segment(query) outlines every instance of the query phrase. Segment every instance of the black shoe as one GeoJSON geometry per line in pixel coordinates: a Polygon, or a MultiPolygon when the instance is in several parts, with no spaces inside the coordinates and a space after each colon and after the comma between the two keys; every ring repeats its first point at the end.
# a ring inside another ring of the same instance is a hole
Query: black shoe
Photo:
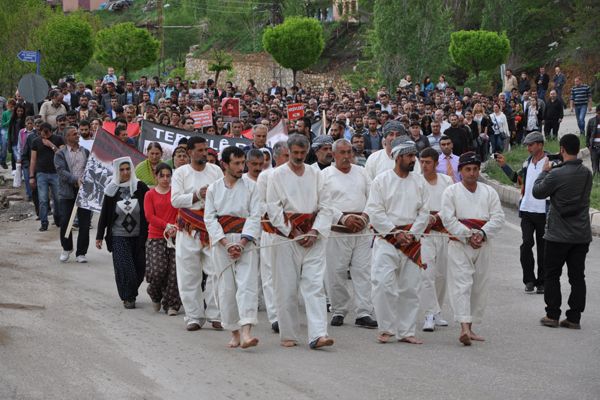
{"type": "Polygon", "coordinates": [[[280,332],[279,327],[278,321],[276,321],[271,324],[271,329],[272,327],[273,332],[278,334],[280,332]]]}
{"type": "Polygon", "coordinates": [[[538,284],[536,293],[539,294],[544,294],[544,285],[539,285],[538,284]]]}
{"type": "Polygon", "coordinates": [[[559,326],[559,321],[554,319],[552,319],[546,316],[544,316],[540,321],[541,325],[548,327],[554,328],[558,328],[559,326]]]}
{"type": "Polygon", "coordinates": [[[46,223],[47,224],[42,224],[39,229],[40,232],[43,232],[48,230],[48,224],[46,223]]]}
{"type": "Polygon", "coordinates": [[[331,320],[331,326],[342,326],[344,322],[344,317],[340,315],[335,315],[331,320]]]}
{"type": "Polygon", "coordinates": [[[572,329],[577,329],[577,330],[581,329],[580,323],[578,323],[572,322],[567,319],[563,319],[560,323],[560,327],[562,327],[572,329]]]}
{"type": "Polygon", "coordinates": [[[525,284],[525,293],[529,294],[533,294],[534,292],[535,284],[533,282],[529,282],[525,284]]]}
{"type": "Polygon", "coordinates": [[[8,166],[6,162],[5,162],[1,164],[0,165],[1,165],[3,169],[8,169],[8,166]]]}
{"type": "Polygon", "coordinates": [[[374,329],[378,327],[378,323],[369,316],[363,316],[365,317],[357,318],[355,321],[355,325],[361,327],[370,329],[374,329]]]}
{"type": "Polygon", "coordinates": [[[135,309],[136,307],[135,300],[131,301],[123,301],[124,308],[129,309],[135,309]]]}

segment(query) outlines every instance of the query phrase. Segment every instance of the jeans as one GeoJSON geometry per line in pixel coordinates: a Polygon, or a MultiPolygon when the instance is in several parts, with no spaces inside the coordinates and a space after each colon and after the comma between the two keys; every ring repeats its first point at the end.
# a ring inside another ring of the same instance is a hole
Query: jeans
{"type": "Polygon", "coordinates": [[[596,145],[589,147],[590,153],[592,169],[594,175],[600,173],[600,144],[596,145]]]}
{"type": "Polygon", "coordinates": [[[29,168],[28,164],[27,166],[22,165],[23,178],[25,186],[26,193],[28,197],[28,201],[32,201],[32,189],[29,180],[29,168]]]}
{"type": "Polygon", "coordinates": [[[36,181],[38,190],[39,204],[39,213],[41,224],[47,226],[48,224],[49,191],[50,189],[52,193],[52,197],[54,213],[53,212],[54,221],[57,226],[60,224],[60,216],[58,194],[59,187],[58,186],[58,174],[54,173],[44,173],[38,172],[36,175],[36,181]]]}
{"type": "MultiPolygon", "coordinates": [[[[60,239],[63,250],[68,251],[73,251],[73,236],[72,231],[68,238],[64,237],[67,229],[71,214],[75,205],[75,199],[59,199],[60,225],[60,239]]],[[[77,242],[76,256],[82,255],[86,255],[89,245],[89,229],[91,218],[91,211],[86,209],[78,208],[77,211],[77,216],[79,220],[79,226],[77,242]]]]}
{"type": "Polygon", "coordinates": [[[568,301],[569,309],[565,314],[567,319],[575,324],[580,322],[581,314],[585,308],[586,297],[585,268],[585,261],[586,255],[589,249],[589,243],[563,243],[546,241],[545,254],[545,289],[544,298],[546,305],[546,313],[548,318],[557,320],[560,318],[562,297],[561,296],[560,279],[563,265],[566,261],[569,281],[571,288],[571,292],[568,301]]]}
{"type": "Polygon", "coordinates": [[[587,111],[587,104],[583,105],[575,105],[575,113],[577,121],[577,122],[580,132],[581,135],[585,135],[585,119],[587,111]]]}
{"type": "Polygon", "coordinates": [[[523,283],[526,284],[532,282],[537,286],[542,286],[544,283],[544,253],[545,241],[543,238],[545,230],[546,217],[546,213],[520,212],[522,236],[522,243],[520,247],[520,260],[523,272],[523,283]],[[537,243],[537,261],[538,269],[537,280],[535,273],[535,261],[532,248],[537,243]]]}
{"type": "Polygon", "coordinates": [[[539,88],[537,90],[537,98],[540,99],[544,100],[545,98],[546,93],[547,89],[539,88]]]}
{"type": "Polygon", "coordinates": [[[494,153],[502,153],[504,150],[504,139],[503,134],[499,133],[501,134],[492,134],[490,138],[491,139],[492,151],[494,153]]]}
{"type": "Polygon", "coordinates": [[[18,154],[19,148],[18,150],[18,145],[13,145],[12,148],[12,153],[11,160],[12,170],[14,171],[16,168],[16,155],[18,154]]]}
{"type": "Polygon", "coordinates": [[[8,133],[8,129],[4,128],[0,128],[0,163],[5,163],[7,158],[7,149],[8,133]]]}

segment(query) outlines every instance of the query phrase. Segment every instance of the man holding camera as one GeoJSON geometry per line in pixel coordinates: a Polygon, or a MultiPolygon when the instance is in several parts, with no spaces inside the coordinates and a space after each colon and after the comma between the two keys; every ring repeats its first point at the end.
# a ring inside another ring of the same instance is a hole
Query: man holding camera
{"type": "Polygon", "coordinates": [[[534,197],[538,199],[550,198],[550,205],[544,238],[546,242],[545,253],[545,292],[546,314],[540,321],[543,326],[556,327],[560,326],[572,329],[580,329],[580,317],[585,307],[586,291],[585,274],[585,260],[592,237],[589,213],[590,196],[592,184],[592,172],[584,166],[581,159],[577,159],[580,145],[579,138],[573,134],[566,134],[560,140],[560,154],[564,162],[554,165],[547,159],[539,176],[536,180],[532,192],[534,197]],[[562,271],[562,266],[566,261],[571,292],[568,300],[569,310],[565,312],[566,318],[559,323],[561,300],[560,278],[562,271]]]}
{"type": "Polygon", "coordinates": [[[521,219],[522,241],[520,248],[520,260],[523,271],[523,281],[526,293],[533,294],[536,286],[538,294],[544,294],[544,234],[546,219],[547,203],[545,199],[539,200],[533,197],[532,190],[535,182],[545,165],[546,155],[544,151],[544,136],[539,132],[531,132],[525,138],[523,142],[527,147],[530,156],[523,164],[521,169],[517,172],[513,171],[506,163],[505,157],[500,153],[493,155],[497,163],[511,180],[521,184],[521,199],[519,205],[519,215],[521,219]],[[537,280],[535,273],[535,262],[532,248],[537,242],[537,260],[538,268],[537,280]]]}

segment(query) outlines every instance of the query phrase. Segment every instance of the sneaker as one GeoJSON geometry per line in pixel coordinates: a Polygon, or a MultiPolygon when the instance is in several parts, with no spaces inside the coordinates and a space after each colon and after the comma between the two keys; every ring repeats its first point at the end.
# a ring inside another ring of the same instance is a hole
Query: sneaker
{"type": "Polygon", "coordinates": [[[540,322],[543,326],[555,328],[558,328],[559,324],[559,321],[554,319],[552,319],[546,316],[544,316],[540,321],[540,322]]]}
{"type": "Polygon", "coordinates": [[[123,301],[124,308],[127,309],[135,309],[136,307],[135,301],[123,301]]]}
{"type": "Polygon", "coordinates": [[[539,294],[544,294],[544,285],[539,285],[538,284],[536,293],[539,294]]]}
{"type": "Polygon", "coordinates": [[[76,257],[76,262],[79,263],[87,263],[88,261],[85,255],[80,255],[76,257]]]}
{"type": "Polygon", "coordinates": [[[355,321],[355,326],[361,327],[369,329],[374,329],[378,327],[378,324],[376,320],[374,320],[369,316],[363,316],[365,317],[357,318],[355,321]]]}
{"type": "Polygon", "coordinates": [[[330,325],[333,326],[342,326],[344,322],[344,317],[340,315],[334,315],[331,320],[330,325]]]}
{"type": "Polygon", "coordinates": [[[178,314],[178,310],[174,308],[169,308],[167,312],[167,315],[170,316],[176,316],[178,314]]]}
{"type": "Polygon", "coordinates": [[[436,326],[448,326],[448,322],[442,318],[440,313],[434,315],[434,321],[436,326]]]}
{"type": "Polygon", "coordinates": [[[43,232],[48,230],[48,223],[42,223],[39,229],[40,232],[43,232]]]}
{"type": "Polygon", "coordinates": [[[581,329],[581,327],[580,323],[576,323],[572,322],[567,319],[563,319],[560,323],[560,327],[562,327],[572,329],[577,329],[577,330],[581,329]]]}
{"type": "Polygon", "coordinates": [[[535,286],[533,282],[529,282],[525,284],[525,293],[529,294],[533,294],[534,292],[534,288],[535,286]]]}
{"type": "Polygon", "coordinates": [[[435,322],[433,314],[429,314],[425,316],[425,318],[422,330],[425,332],[433,332],[435,329],[435,322]]]}
{"type": "Polygon", "coordinates": [[[159,302],[153,302],[152,305],[155,312],[160,312],[161,308],[161,303],[159,302]]]}
{"type": "Polygon", "coordinates": [[[68,251],[62,250],[59,259],[62,263],[67,262],[70,257],[70,255],[72,251],[68,251]]]}
{"type": "Polygon", "coordinates": [[[276,321],[271,324],[271,329],[272,327],[273,332],[278,334],[280,332],[279,327],[278,321],[276,321]]]}

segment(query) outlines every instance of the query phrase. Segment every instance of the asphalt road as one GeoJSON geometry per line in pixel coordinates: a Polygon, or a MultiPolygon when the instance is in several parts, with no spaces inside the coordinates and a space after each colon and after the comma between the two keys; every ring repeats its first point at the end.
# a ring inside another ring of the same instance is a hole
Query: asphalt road
{"type": "MultiPolygon", "coordinates": [[[[419,346],[397,343],[377,344],[375,332],[348,325],[329,329],[337,345],[324,351],[311,351],[305,344],[291,349],[280,348],[278,336],[271,333],[264,312],[259,312],[259,346],[252,350],[226,349],[229,333],[205,328],[196,332],[185,331],[182,316],[172,317],[154,313],[143,285],[136,310],[125,310],[118,299],[110,256],[106,251],[90,250],[88,265],[59,262],[58,230],[54,227],[45,233],[37,233],[37,224],[33,219],[2,224],[0,248],[0,399],[394,399],[407,398],[478,399],[563,398],[596,399],[600,398],[600,272],[600,245],[593,241],[587,261],[588,307],[582,318],[582,331],[541,327],[537,322],[544,313],[542,295],[524,295],[518,255],[520,233],[515,212],[507,209],[508,223],[495,243],[490,299],[484,324],[476,330],[488,340],[465,349],[458,341],[458,326],[454,323],[433,333],[418,333],[426,344],[419,346]]],[[[450,311],[445,304],[444,315],[450,320],[450,311]]]]}

